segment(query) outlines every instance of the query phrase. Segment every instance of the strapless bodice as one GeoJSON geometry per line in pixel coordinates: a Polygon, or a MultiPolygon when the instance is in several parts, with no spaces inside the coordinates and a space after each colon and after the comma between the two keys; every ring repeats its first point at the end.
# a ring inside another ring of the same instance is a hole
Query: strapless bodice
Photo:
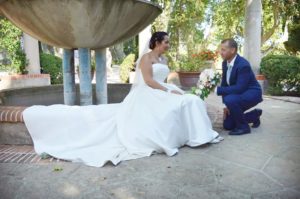
{"type": "Polygon", "coordinates": [[[153,79],[159,82],[164,82],[164,81],[167,77],[170,71],[167,65],[160,63],[154,63],[153,65],[152,63],[153,75],[153,79]]]}

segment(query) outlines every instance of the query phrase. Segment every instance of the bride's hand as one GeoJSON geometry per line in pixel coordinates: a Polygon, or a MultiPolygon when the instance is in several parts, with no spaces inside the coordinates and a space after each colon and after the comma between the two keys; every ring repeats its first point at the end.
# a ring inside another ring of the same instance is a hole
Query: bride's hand
{"type": "Polygon", "coordinates": [[[182,93],[176,90],[172,90],[171,93],[175,94],[182,95],[182,93]]]}

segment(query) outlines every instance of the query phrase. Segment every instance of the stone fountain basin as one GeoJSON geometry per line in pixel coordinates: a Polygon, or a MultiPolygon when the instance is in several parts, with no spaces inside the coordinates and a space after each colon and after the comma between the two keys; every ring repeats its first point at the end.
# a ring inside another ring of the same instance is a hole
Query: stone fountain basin
{"type": "Polygon", "coordinates": [[[161,8],[151,2],[139,0],[0,0],[0,12],[21,29],[28,34],[43,42],[50,45],[69,49],[78,48],[84,48],[99,49],[107,47],[127,39],[137,34],[153,21],[162,11],[161,8]]]}

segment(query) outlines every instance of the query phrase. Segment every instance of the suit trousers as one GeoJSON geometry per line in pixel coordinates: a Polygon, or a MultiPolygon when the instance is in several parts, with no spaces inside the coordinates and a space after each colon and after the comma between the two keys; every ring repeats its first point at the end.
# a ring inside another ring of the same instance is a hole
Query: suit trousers
{"type": "Polygon", "coordinates": [[[248,123],[253,123],[258,120],[259,116],[260,116],[258,112],[254,110],[251,111],[246,113],[244,112],[251,108],[255,106],[262,101],[262,91],[258,89],[250,89],[241,94],[230,94],[223,97],[223,101],[227,108],[229,109],[230,113],[223,122],[223,127],[228,130],[231,130],[236,128],[241,129],[249,129],[249,127],[248,123]]]}

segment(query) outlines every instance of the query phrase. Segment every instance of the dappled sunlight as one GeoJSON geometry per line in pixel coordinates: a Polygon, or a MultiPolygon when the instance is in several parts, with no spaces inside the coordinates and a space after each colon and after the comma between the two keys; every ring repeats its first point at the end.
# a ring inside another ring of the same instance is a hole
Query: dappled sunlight
{"type": "Polygon", "coordinates": [[[62,188],[62,191],[65,196],[75,197],[79,197],[80,195],[80,188],[79,190],[78,186],[71,184],[67,182],[65,182],[62,188]]]}
{"type": "Polygon", "coordinates": [[[136,196],[135,198],[131,192],[131,190],[127,190],[129,189],[124,187],[120,187],[112,190],[114,198],[121,199],[138,199],[136,196]]]}
{"type": "Polygon", "coordinates": [[[283,107],[276,105],[272,105],[271,108],[283,108],[283,107]]]}

